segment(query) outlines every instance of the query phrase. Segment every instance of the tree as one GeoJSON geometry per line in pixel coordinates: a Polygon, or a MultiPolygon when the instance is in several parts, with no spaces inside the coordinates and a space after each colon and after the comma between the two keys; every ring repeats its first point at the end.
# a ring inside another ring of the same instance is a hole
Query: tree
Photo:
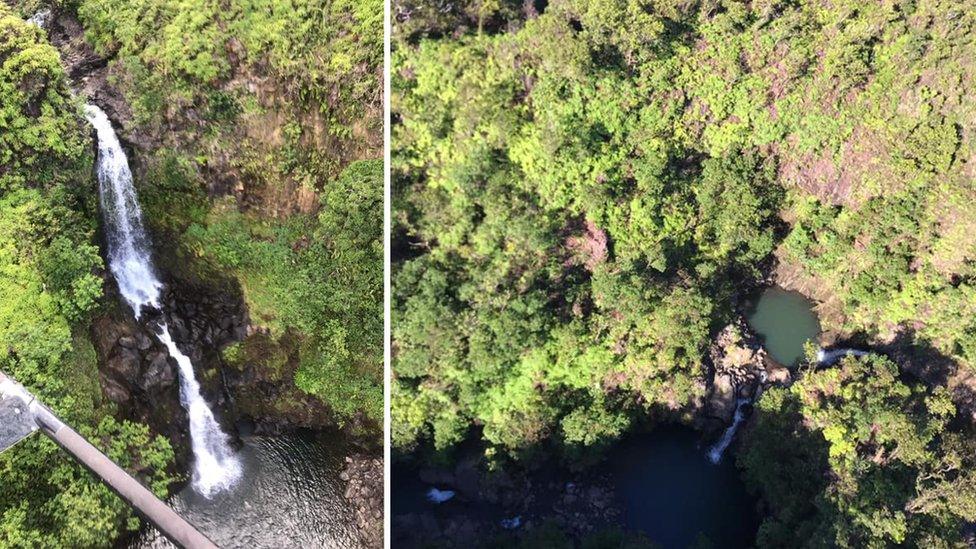
{"type": "Polygon", "coordinates": [[[970,438],[948,426],[956,411],[945,389],[901,382],[896,366],[883,356],[871,355],[862,358],[846,357],[835,368],[807,372],[788,391],[776,389],[765,394],[759,402],[759,425],[751,434],[740,461],[752,483],[760,487],[773,515],[763,525],[760,538],[766,545],[790,544],[802,546],[877,547],[896,545],[915,547],[947,547],[961,542],[962,526],[976,518],[976,492],[972,470],[976,447],[970,438]]]}

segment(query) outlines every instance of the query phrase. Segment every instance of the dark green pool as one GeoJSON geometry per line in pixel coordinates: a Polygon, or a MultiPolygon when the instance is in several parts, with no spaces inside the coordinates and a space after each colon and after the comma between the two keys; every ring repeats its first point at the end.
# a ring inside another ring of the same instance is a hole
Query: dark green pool
{"type": "Polygon", "coordinates": [[[755,330],[762,340],[765,348],[776,361],[786,366],[793,366],[803,357],[804,343],[809,340],[815,341],[820,332],[819,322],[813,311],[813,303],[801,294],[776,287],[765,290],[752,305],[747,316],[750,326],[755,330]]]}
{"type": "Polygon", "coordinates": [[[711,463],[707,458],[705,449],[698,445],[698,434],[688,429],[679,427],[662,427],[649,434],[629,437],[611,450],[608,468],[612,473],[622,505],[624,526],[629,529],[643,531],[654,542],[664,549],[682,549],[696,546],[729,549],[743,549],[753,546],[759,521],[756,511],[756,501],[748,493],[732,460],[728,459],[718,464],[711,463]]]}

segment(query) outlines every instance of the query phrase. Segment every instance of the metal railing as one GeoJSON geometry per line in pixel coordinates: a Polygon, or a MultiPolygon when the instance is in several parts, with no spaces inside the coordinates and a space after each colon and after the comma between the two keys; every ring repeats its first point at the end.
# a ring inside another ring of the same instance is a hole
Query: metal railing
{"type": "Polygon", "coordinates": [[[216,545],[134,478],[61,420],[32,394],[12,379],[0,372],[0,453],[23,439],[38,431],[49,437],[75,459],[82,464],[172,542],[187,549],[216,549],[216,545]]]}

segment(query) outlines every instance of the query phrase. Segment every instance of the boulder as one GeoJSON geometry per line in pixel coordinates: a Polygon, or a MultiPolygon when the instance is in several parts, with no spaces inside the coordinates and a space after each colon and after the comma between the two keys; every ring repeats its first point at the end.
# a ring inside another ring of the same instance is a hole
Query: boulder
{"type": "Polygon", "coordinates": [[[136,384],[139,379],[141,358],[137,350],[123,347],[118,347],[115,352],[108,360],[106,364],[106,369],[118,379],[127,382],[130,386],[136,384]]]}
{"type": "Polygon", "coordinates": [[[103,394],[111,401],[117,404],[126,404],[131,398],[131,393],[124,384],[109,376],[102,374],[100,378],[103,394]]]}
{"type": "Polygon", "coordinates": [[[733,385],[731,376],[724,374],[716,374],[707,403],[708,411],[708,415],[718,419],[725,423],[731,422],[736,405],[736,391],[733,385]]]}
{"type": "Polygon", "coordinates": [[[771,364],[768,360],[766,370],[767,374],[766,379],[767,383],[775,385],[788,386],[792,381],[792,375],[789,369],[778,364],[771,364]]]}
{"type": "Polygon", "coordinates": [[[153,344],[153,340],[145,333],[140,331],[135,334],[135,337],[137,341],[137,349],[141,351],[146,351],[150,349],[153,344]]]}
{"type": "Polygon", "coordinates": [[[148,366],[146,368],[141,380],[140,387],[147,391],[157,388],[166,387],[171,385],[175,382],[176,376],[172,365],[167,354],[157,351],[147,355],[148,366]]]}

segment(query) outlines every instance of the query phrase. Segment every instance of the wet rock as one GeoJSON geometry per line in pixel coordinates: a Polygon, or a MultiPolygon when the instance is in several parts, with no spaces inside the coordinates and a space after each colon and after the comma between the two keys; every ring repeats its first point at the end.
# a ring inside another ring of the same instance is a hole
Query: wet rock
{"type": "Polygon", "coordinates": [[[152,347],[153,343],[152,339],[144,332],[138,332],[134,335],[137,341],[137,349],[141,351],[147,351],[152,347]]]}
{"type": "Polygon", "coordinates": [[[118,347],[114,355],[106,362],[106,369],[115,375],[117,379],[123,380],[131,385],[135,385],[138,381],[140,376],[140,369],[141,358],[137,350],[124,347],[118,347]]]}
{"type": "Polygon", "coordinates": [[[702,416],[698,418],[698,424],[706,433],[723,429],[733,420],[738,398],[750,399],[754,397],[768,376],[766,369],[768,361],[767,354],[743,317],[739,317],[718,333],[710,348],[710,357],[713,367],[713,380],[709,387],[702,416]]]}
{"type": "Polygon", "coordinates": [[[147,357],[148,361],[148,365],[145,370],[140,384],[141,388],[148,391],[155,388],[164,387],[173,384],[176,379],[176,375],[167,354],[162,352],[154,352],[147,357]]]}
{"type": "Polygon", "coordinates": [[[789,369],[770,360],[767,360],[766,367],[767,376],[766,377],[766,383],[776,385],[786,386],[792,383],[792,375],[789,369]]]}
{"type": "Polygon", "coordinates": [[[100,378],[103,394],[111,401],[117,404],[125,404],[129,402],[131,398],[131,394],[124,384],[111,377],[102,374],[100,378]]]}
{"type": "Polygon", "coordinates": [[[355,510],[355,521],[362,545],[365,548],[378,548],[383,546],[384,526],[383,515],[384,469],[383,462],[381,458],[358,454],[346,458],[346,467],[339,477],[348,483],[343,497],[351,502],[355,510]]]}

